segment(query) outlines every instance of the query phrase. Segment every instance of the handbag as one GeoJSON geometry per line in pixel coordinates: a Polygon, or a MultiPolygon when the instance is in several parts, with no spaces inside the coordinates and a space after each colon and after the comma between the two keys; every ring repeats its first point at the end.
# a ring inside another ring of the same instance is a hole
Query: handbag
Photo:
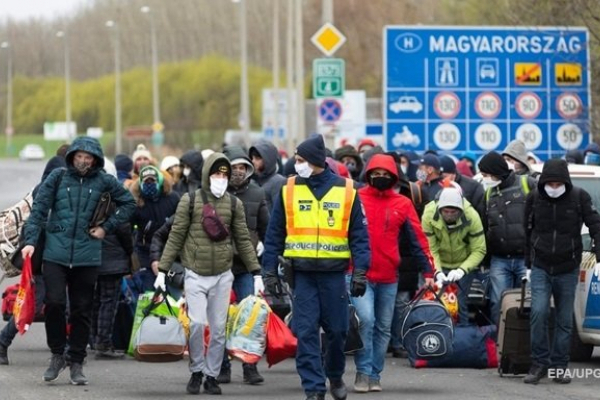
{"type": "Polygon", "coordinates": [[[166,275],[166,280],[169,285],[175,288],[180,289],[184,289],[185,273],[185,267],[180,263],[174,262],[169,270],[166,275]]]}
{"type": "Polygon", "coordinates": [[[184,330],[177,316],[166,299],[167,294],[158,289],[154,297],[162,294],[163,300],[158,303],[152,303],[143,311],[144,317],[137,332],[134,350],[134,356],[138,361],[153,362],[166,362],[182,360],[187,342],[184,330]],[[169,311],[169,315],[154,315],[151,310],[163,302],[166,304],[169,311]]]}
{"type": "Polygon", "coordinates": [[[110,192],[103,192],[100,197],[93,214],[90,223],[90,228],[101,226],[108,218],[114,210],[114,205],[112,201],[110,192]]]}

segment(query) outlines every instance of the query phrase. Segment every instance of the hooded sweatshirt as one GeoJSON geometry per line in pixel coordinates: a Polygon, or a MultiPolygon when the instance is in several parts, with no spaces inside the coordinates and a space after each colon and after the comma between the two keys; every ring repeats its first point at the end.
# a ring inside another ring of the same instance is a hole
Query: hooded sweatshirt
{"type": "Polygon", "coordinates": [[[191,171],[188,177],[183,176],[172,189],[180,195],[180,196],[195,190],[201,187],[202,175],[202,170],[204,162],[202,153],[196,150],[190,150],[183,155],[180,159],[181,163],[190,167],[191,171]]]}
{"type": "Polygon", "coordinates": [[[522,170],[516,172],[520,175],[529,174],[532,172],[531,167],[527,159],[527,150],[524,143],[520,140],[517,139],[510,142],[507,146],[501,155],[507,155],[521,163],[525,168],[522,170]]]}
{"type": "MultiPolygon", "coordinates": [[[[572,271],[578,268],[581,262],[582,252],[581,227],[584,222],[589,229],[590,235],[595,243],[600,243],[600,217],[593,204],[590,196],[585,190],[572,185],[566,161],[558,159],[551,159],[545,163],[538,182],[537,191],[532,193],[528,196],[525,209],[526,239],[525,265],[543,269],[551,275],[555,275],[572,271]],[[545,185],[550,182],[561,182],[565,184],[566,192],[557,198],[552,198],[546,193],[545,185]]],[[[600,261],[600,246],[595,246],[596,259],[600,261]]]]}
{"type": "Polygon", "coordinates": [[[263,188],[265,192],[268,206],[270,211],[272,209],[272,205],[286,181],[285,177],[277,173],[278,167],[277,161],[279,156],[279,153],[276,147],[270,142],[266,140],[259,140],[256,144],[249,149],[249,157],[252,158],[253,152],[263,159],[264,168],[262,172],[256,171],[254,177],[259,186],[263,188]]]}
{"type": "Polygon", "coordinates": [[[369,281],[375,283],[396,283],[398,278],[398,271],[401,261],[399,245],[401,235],[406,235],[410,244],[411,254],[416,257],[427,260],[422,267],[426,277],[433,277],[433,259],[429,250],[429,245],[414,207],[409,199],[399,194],[392,188],[381,191],[372,186],[368,176],[374,169],[381,168],[389,172],[396,183],[399,178],[396,165],[392,157],[384,154],[376,154],[370,160],[366,169],[366,175],[367,185],[359,190],[359,195],[365,211],[371,251],[371,262],[367,275],[369,281]]]}

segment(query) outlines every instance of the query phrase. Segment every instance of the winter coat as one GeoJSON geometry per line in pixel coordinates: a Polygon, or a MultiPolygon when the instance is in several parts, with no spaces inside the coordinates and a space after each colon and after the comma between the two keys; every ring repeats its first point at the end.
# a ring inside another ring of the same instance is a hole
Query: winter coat
{"type": "MultiPolygon", "coordinates": [[[[264,272],[276,272],[279,263],[278,256],[283,255],[287,233],[286,211],[283,202],[283,196],[279,195],[273,207],[264,245],[265,249],[262,261],[264,272]]],[[[356,193],[352,207],[348,227],[348,239],[354,268],[368,270],[370,263],[370,250],[366,225],[366,219],[363,213],[360,198],[356,193]]],[[[317,200],[321,200],[334,185],[345,185],[345,179],[334,174],[327,166],[323,172],[305,179],[295,176],[295,184],[302,184],[307,185],[317,200]]],[[[343,259],[333,259],[293,258],[294,269],[301,271],[312,271],[327,272],[348,270],[349,260],[343,259]]],[[[286,190],[286,185],[281,190],[286,190]]]]}
{"type": "Polygon", "coordinates": [[[102,245],[102,263],[97,274],[102,275],[125,275],[131,273],[131,255],[133,252],[133,240],[131,230],[131,226],[128,222],[119,226],[115,232],[105,236],[102,245]]]}
{"type": "MultiPolygon", "coordinates": [[[[246,177],[244,182],[240,187],[236,187],[229,185],[228,192],[232,194],[242,201],[249,233],[255,249],[259,241],[264,242],[269,221],[269,209],[267,204],[265,191],[255,183],[249,180],[254,173],[254,169],[251,161],[241,147],[237,146],[229,146],[224,149],[224,153],[230,161],[243,159],[247,167],[246,177]]],[[[234,255],[234,259],[232,271],[235,275],[247,272],[246,268],[236,249],[234,255]]]]}
{"type": "Polygon", "coordinates": [[[264,166],[264,170],[260,173],[256,170],[254,178],[258,184],[265,191],[267,204],[270,212],[272,208],[275,200],[279,194],[282,186],[286,183],[286,178],[277,173],[278,168],[277,161],[279,154],[277,149],[271,142],[264,140],[260,140],[248,150],[250,155],[254,150],[263,160],[264,166]]]}
{"type": "Polygon", "coordinates": [[[196,150],[189,150],[180,159],[181,163],[189,166],[191,170],[189,176],[186,177],[182,175],[181,179],[176,183],[173,189],[176,192],[181,196],[186,193],[197,190],[201,187],[202,175],[202,170],[204,162],[201,152],[196,150]]]}
{"type": "MultiPolygon", "coordinates": [[[[552,159],[545,163],[537,186],[537,190],[530,193],[527,199],[525,208],[526,238],[525,264],[543,269],[551,275],[555,275],[569,272],[579,268],[582,257],[582,248],[581,229],[584,222],[589,229],[589,233],[595,244],[600,243],[600,216],[592,203],[590,195],[583,189],[573,186],[569,174],[567,165],[564,160],[552,159]],[[544,188],[547,182],[563,182],[566,187],[566,192],[558,198],[552,198],[547,195],[544,188]]],[[[600,246],[595,245],[596,259],[600,261],[600,246]]]]}
{"type": "Polygon", "coordinates": [[[440,176],[427,182],[419,181],[416,184],[420,185],[422,192],[425,193],[429,201],[433,201],[437,199],[439,193],[444,187],[444,177],[440,176]]]}
{"type": "MultiPolygon", "coordinates": [[[[381,191],[368,184],[358,191],[367,219],[367,226],[371,251],[371,263],[367,275],[368,281],[376,283],[392,283],[397,282],[398,274],[398,268],[401,262],[401,253],[399,247],[400,238],[402,233],[406,234],[414,255],[419,254],[429,260],[423,268],[427,277],[433,277],[433,260],[429,251],[429,244],[424,234],[417,214],[411,200],[390,189],[381,191]]],[[[395,180],[398,180],[397,167],[392,157],[378,154],[372,157],[366,168],[366,174],[377,168],[382,168],[390,172],[395,180]]]]}
{"type": "Polygon", "coordinates": [[[502,257],[523,257],[525,249],[525,227],[524,223],[526,198],[530,190],[535,190],[535,181],[527,176],[524,183],[521,177],[512,172],[497,188],[490,189],[485,193],[486,203],[486,222],[487,230],[486,241],[488,248],[488,255],[502,257]]]}
{"type": "Polygon", "coordinates": [[[182,264],[199,275],[206,276],[218,275],[231,269],[233,261],[233,243],[248,271],[254,273],[260,273],[260,266],[256,257],[256,251],[252,244],[248,230],[243,205],[236,197],[226,193],[220,198],[216,198],[210,191],[210,183],[209,172],[212,165],[219,159],[228,159],[221,153],[212,153],[205,162],[202,173],[202,188],[197,190],[195,194],[192,220],[190,220],[189,207],[190,198],[189,194],[184,194],[177,208],[173,225],[159,264],[159,269],[164,272],[168,271],[178,255],[181,257],[182,264]],[[213,205],[222,222],[228,227],[230,235],[222,241],[216,242],[210,239],[202,227],[202,215],[203,203],[200,191],[204,191],[209,203],[213,205]],[[231,201],[235,202],[235,210],[232,216],[231,201]]]}
{"type": "MultiPolygon", "coordinates": [[[[150,249],[150,262],[159,261],[162,255],[165,246],[174,221],[174,215],[169,217],[166,221],[160,228],[156,230],[152,238],[150,249]]],[[[180,261],[179,256],[175,260],[180,261]]]]}
{"type": "Polygon", "coordinates": [[[470,272],[478,268],[486,254],[486,247],[484,231],[479,215],[467,200],[464,200],[464,209],[463,214],[455,226],[450,230],[437,209],[437,201],[430,202],[425,208],[422,221],[423,229],[429,241],[430,249],[434,259],[436,271],[440,271],[444,268],[451,269],[461,268],[466,272],[470,272]]]}
{"type": "Polygon", "coordinates": [[[468,200],[478,213],[483,222],[483,220],[485,217],[485,201],[483,185],[475,180],[471,178],[464,176],[457,172],[454,181],[460,185],[462,192],[464,198],[468,200]]]}
{"type": "Polygon", "coordinates": [[[112,233],[121,225],[128,221],[135,209],[135,202],[129,192],[112,176],[103,172],[104,160],[102,150],[98,141],[87,137],[77,137],[66,154],[67,171],[60,169],[54,170],[43,182],[34,201],[32,211],[25,228],[25,244],[35,246],[45,223],[46,225],[45,234],[46,242],[43,260],[71,267],[90,266],[101,266],[102,241],[91,237],[89,233],[89,225],[98,202],[103,192],[110,192],[112,200],[118,208],[101,227],[108,233],[112,233]],[[84,151],[94,156],[95,164],[83,177],[73,166],[73,159],[76,151],[84,151]]]}

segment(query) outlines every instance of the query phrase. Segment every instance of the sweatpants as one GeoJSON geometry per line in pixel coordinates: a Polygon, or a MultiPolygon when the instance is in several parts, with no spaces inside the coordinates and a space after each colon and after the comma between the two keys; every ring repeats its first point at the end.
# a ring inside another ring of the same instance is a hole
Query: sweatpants
{"type": "Polygon", "coordinates": [[[186,298],[188,315],[190,319],[190,334],[189,343],[190,365],[190,372],[201,372],[206,376],[217,377],[219,373],[224,354],[225,342],[225,334],[231,288],[234,277],[233,273],[229,271],[213,276],[201,276],[186,268],[184,288],[186,298]],[[210,342],[205,356],[204,341],[204,331],[207,326],[210,326],[210,342]]]}

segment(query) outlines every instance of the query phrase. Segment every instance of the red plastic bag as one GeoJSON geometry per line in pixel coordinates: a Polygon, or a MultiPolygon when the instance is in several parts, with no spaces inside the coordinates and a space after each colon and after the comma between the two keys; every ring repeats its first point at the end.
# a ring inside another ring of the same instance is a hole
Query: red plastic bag
{"type": "Polygon", "coordinates": [[[34,320],[35,314],[35,289],[34,280],[32,272],[32,266],[31,257],[28,256],[24,261],[19,289],[15,303],[13,312],[16,326],[20,334],[23,334],[27,331],[34,320]]]}
{"type": "MultiPolygon", "coordinates": [[[[443,292],[439,294],[440,299],[450,314],[450,315],[455,323],[458,322],[458,313],[459,309],[458,302],[458,287],[456,283],[453,283],[446,286],[445,287],[443,292]]],[[[433,292],[427,291],[423,297],[423,299],[428,300],[435,300],[435,296],[433,292]]],[[[441,289],[435,283],[434,288],[435,292],[441,289]]]]}
{"type": "Polygon", "coordinates": [[[297,340],[287,325],[273,312],[269,312],[267,324],[266,358],[269,367],[291,357],[295,357],[297,346],[297,340]]]}

